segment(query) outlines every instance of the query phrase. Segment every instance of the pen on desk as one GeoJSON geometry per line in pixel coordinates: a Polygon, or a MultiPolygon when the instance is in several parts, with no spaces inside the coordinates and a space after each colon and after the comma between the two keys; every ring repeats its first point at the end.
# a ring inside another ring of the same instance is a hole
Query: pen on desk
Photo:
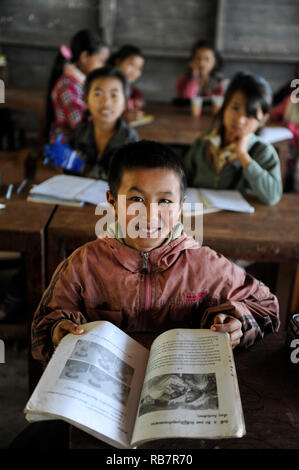
{"type": "Polygon", "coordinates": [[[13,184],[9,184],[6,194],[6,196],[5,196],[7,200],[9,200],[11,196],[14,184],[13,186],[13,184]]]}
{"type": "Polygon", "coordinates": [[[17,194],[20,194],[21,193],[23,189],[26,185],[28,183],[28,179],[26,178],[25,178],[20,185],[16,191],[17,194]]]}

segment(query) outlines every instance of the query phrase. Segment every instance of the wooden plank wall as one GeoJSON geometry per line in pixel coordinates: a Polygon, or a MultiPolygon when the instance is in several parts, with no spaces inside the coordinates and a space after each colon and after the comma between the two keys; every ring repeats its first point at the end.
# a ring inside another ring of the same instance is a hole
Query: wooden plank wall
{"type": "Polygon", "coordinates": [[[99,21],[98,14],[98,0],[1,0],[0,9],[0,43],[46,47],[56,47],[65,42],[68,42],[70,37],[78,30],[87,27],[94,28],[98,28],[99,21]]]}
{"type": "Polygon", "coordinates": [[[118,2],[118,6],[116,10],[116,14],[114,38],[114,44],[118,45],[125,43],[137,43],[148,54],[161,57],[171,57],[175,58],[180,57],[186,58],[188,56],[193,44],[200,36],[214,41],[215,22],[216,20],[215,13],[217,6],[217,0],[201,0],[197,1],[191,0],[155,0],[149,1],[123,0],[118,2]]]}
{"type": "Polygon", "coordinates": [[[219,43],[224,55],[224,75],[229,78],[237,71],[245,69],[259,73],[269,80],[274,90],[287,80],[293,78],[296,57],[299,61],[299,41],[291,42],[288,54],[284,49],[291,35],[296,35],[298,31],[299,2],[295,0],[270,0],[262,3],[256,0],[176,0],[1,0],[0,9],[0,51],[7,56],[9,64],[9,84],[13,86],[42,88],[47,86],[50,69],[58,46],[63,43],[68,43],[72,35],[81,28],[98,29],[103,36],[111,40],[113,48],[125,43],[137,44],[145,51],[146,63],[144,73],[138,84],[143,91],[146,100],[168,101],[175,97],[175,80],[179,74],[184,73],[192,44],[198,39],[204,37],[219,43]],[[282,44],[276,59],[272,54],[266,53],[264,58],[259,58],[256,49],[253,54],[243,49],[249,39],[258,45],[259,37],[263,37],[264,44],[282,44]],[[240,30],[238,20],[245,10],[251,14],[251,22],[246,15],[240,30]],[[224,7],[224,13],[219,20],[217,7],[224,7]],[[271,16],[266,7],[271,4],[271,16]],[[271,33],[276,42],[271,43],[271,33]],[[257,8],[256,13],[252,8],[257,8]]]}
{"type": "Polygon", "coordinates": [[[288,62],[291,60],[298,61],[299,53],[299,7],[298,0],[268,0],[264,3],[259,0],[219,0],[219,12],[216,37],[216,42],[218,49],[224,53],[227,58],[245,59],[254,57],[258,60],[265,61],[273,60],[283,62],[288,62]]]}

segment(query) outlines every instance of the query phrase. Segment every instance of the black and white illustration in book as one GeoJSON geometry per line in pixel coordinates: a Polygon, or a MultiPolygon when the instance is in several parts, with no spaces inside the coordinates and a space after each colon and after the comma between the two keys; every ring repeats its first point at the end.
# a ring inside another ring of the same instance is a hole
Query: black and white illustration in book
{"type": "Polygon", "coordinates": [[[130,391],[130,387],[134,373],[134,369],[128,364],[121,360],[112,352],[103,346],[87,340],[78,340],[70,357],[66,363],[59,378],[62,379],[72,380],[93,388],[108,396],[124,405],[126,405],[130,391]]]}
{"type": "Polygon", "coordinates": [[[216,378],[215,373],[192,374],[177,374],[166,374],[157,376],[145,382],[139,408],[139,416],[150,412],[162,410],[184,409],[188,410],[211,409],[218,409],[218,398],[216,378]]]}

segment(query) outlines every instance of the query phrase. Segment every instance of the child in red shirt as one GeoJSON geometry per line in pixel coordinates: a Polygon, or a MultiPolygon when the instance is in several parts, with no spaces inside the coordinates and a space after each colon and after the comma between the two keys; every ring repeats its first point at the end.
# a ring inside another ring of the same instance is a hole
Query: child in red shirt
{"type": "Polygon", "coordinates": [[[86,75],[93,70],[103,66],[109,55],[109,49],[101,39],[95,32],[87,30],[81,30],[72,39],[70,49],[66,46],[61,46],[60,51],[55,60],[52,70],[49,82],[47,100],[46,122],[45,137],[46,141],[54,142],[59,135],[63,134],[63,141],[81,122],[86,105],[83,99],[83,87],[86,75]]]}

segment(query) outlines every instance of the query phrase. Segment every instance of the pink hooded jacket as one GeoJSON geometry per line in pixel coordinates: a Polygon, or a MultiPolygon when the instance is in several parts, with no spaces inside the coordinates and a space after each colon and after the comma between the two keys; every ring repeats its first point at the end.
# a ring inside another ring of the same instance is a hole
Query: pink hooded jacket
{"type": "Polygon", "coordinates": [[[242,322],[243,335],[240,345],[250,346],[258,336],[262,337],[264,332],[277,330],[279,326],[278,303],[276,298],[269,289],[226,258],[207,247],[201,247],[190,237],[183,233],[171,242],[147,253],[143,253],[123,244],[116,239],[107,237],[85,244],[59,265],[35,313],[32,326],[32,353],[34,358],[44,362],[49,360],[53,351],[52,332],[57,323],[63,319],[69,319],[78,324],[98,320],[108,320],[127,332],[138,331],[155,331],[160,332],[171,328],[184,327],[209,328],[216,313],[223,312],[234,316],[242,322]]]}

